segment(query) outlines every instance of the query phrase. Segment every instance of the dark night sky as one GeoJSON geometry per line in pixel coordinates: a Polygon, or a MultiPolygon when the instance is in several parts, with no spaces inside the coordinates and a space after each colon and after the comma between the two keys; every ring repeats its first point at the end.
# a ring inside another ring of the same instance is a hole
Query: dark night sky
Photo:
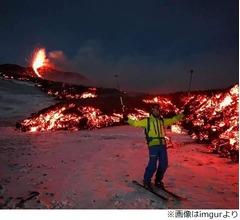
{"type": "Polygon", "coordinates": [[[30,63],[32,51],[41,46],[45,47],[48,54],[48,58],[58,69],[78,72],[106,87],[116,87],[115,74],[119,74],[119,82],[121,89],[145,92],[164,92],[187,91],[189,82],[190,70],[194,70],[192,85],[192,90],[201,90],[227,87],[239,81],[239,11],[238,0],[120,0],[47,0],[14,0],[0,0],[0,64],[11,63],[27,67],[30,63]]]}

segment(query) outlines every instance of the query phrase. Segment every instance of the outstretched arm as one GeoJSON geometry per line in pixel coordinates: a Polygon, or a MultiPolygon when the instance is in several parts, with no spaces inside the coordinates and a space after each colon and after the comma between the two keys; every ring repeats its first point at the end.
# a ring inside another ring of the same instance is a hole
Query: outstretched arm
{"type": "Polygon", "coordinates": [[[162,119],[164,120],[164,127],[167,127],[175,123],[184,117],[184,114],[182,113],[179,114],[171,118],[166,118],[162,119]]]}
{"type": "Polygon", "coordinates": [[[137,127],[146,127],[147,125],[147,118],[145,118],[141,120],[135,120],[128,118],[127,122],[131,125],[137,127]]]}

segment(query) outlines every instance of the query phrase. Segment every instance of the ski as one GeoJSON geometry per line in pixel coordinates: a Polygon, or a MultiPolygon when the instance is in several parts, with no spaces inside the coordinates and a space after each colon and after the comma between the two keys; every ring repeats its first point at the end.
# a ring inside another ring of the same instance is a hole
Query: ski
{"type": "Polygon", "coordinates": [[[166,201],[170,200],[166,197],[162,195],[161,195],[154,190],[147,190],[142,184],[135,180],[131,181],[136,185],[142,188],[151,193],[165,201],[166,201]]]}
{"type": "Polygon", "coordinates": [[[155,186],[154,185],[154,189],[159,192],[162,192],[166,194],[175,199],[180,200],[186,200],[186,198],[180,196],[166,189],[161,189],[155,186]]]}

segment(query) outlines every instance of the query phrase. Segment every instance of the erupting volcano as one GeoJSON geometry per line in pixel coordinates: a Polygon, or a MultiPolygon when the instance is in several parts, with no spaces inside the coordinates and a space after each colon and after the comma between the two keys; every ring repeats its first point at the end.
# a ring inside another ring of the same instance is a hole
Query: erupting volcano
{"type": "Polygon", "coordinates": [[[42,67],[46,65],[46,53],[45,48],[42,48],[38,50],[34,55],[32,67],[34,71],[38,77],[43,78],[39,72],[38,73],[38,68],[42,67]]]}

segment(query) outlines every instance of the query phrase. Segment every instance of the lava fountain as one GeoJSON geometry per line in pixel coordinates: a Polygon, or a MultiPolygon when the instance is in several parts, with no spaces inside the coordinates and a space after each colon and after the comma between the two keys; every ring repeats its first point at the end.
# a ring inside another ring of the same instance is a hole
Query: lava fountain
{"type": "Polygon", "coordinates": [[[38,50],[35,54],[33,59],[33,63],[32,66],[34,71],[38,77],[43,78],[39,72],[38,73],[38,68],[42,67],[43,66],[46,64],[46,53],[44,48],[42,48],[38,50]]]}

